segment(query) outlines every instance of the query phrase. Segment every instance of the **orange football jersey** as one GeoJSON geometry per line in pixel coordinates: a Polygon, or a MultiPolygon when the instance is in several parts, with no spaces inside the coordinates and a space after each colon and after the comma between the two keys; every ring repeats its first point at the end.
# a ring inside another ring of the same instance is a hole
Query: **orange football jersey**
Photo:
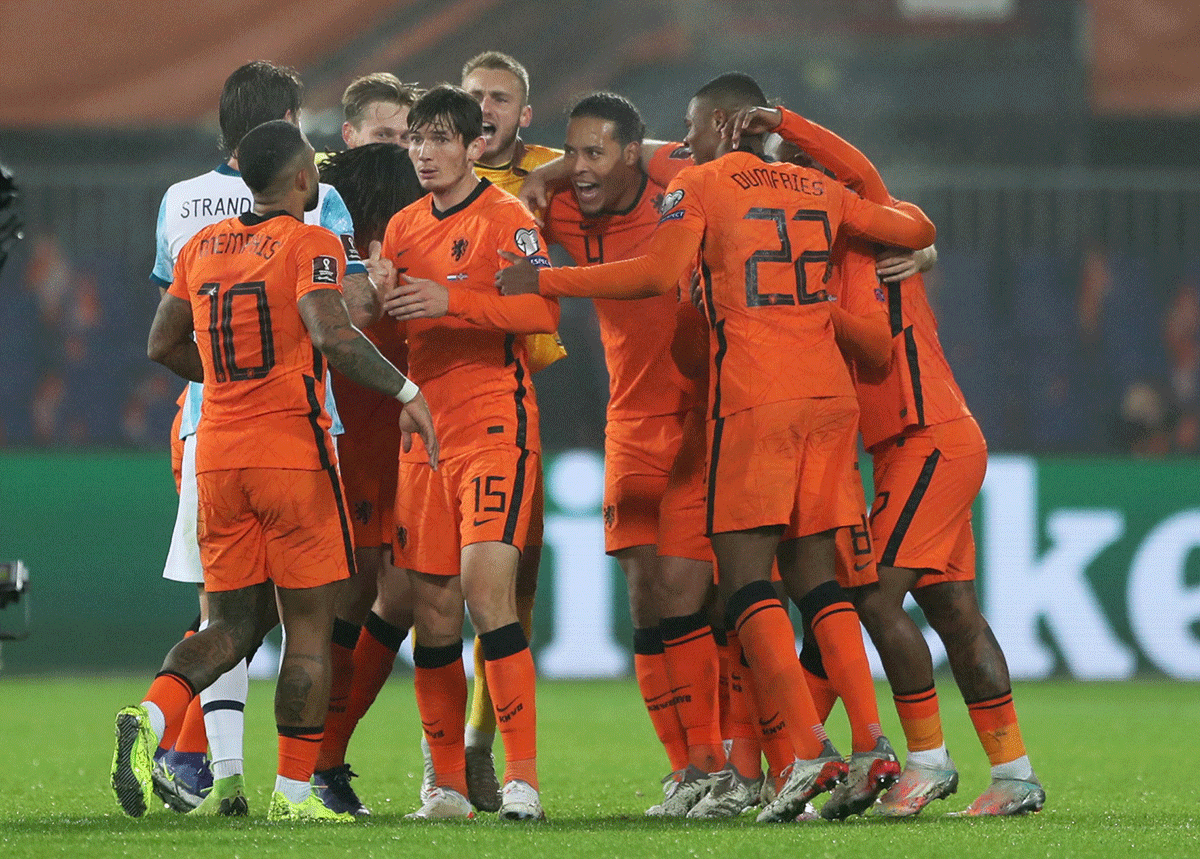
{"type": "MultiPolygon", "coordinates": [[[[558,302],[533,296],[514,304],[529,310],[506,331],[451,316],[407,322],[409,377],[421,387],[433,414],[443,457],[450,457],[483,447],[507,444],[540,452],[537,405],[530,378],[524,339],[520,334],[554,331],[559,317],[558,302]]],[[[435,208],[430,194],[393,215],[384,237],[382,255],[392,260],[398,272],[417,278],[427,278],[447,286],[454,306],[457,293],[472,292],[503,302],[494,285],[495,271],[509,264],[497,253],[501,249],[525,257],[539,266],[549,266],[544,244],[532,216],[522,202],[483,179],[467,199],[443,213],[435,208]]],[[[405,459],[417,461],[426,458],[419,440],[405,459]]]]}
{"type": "Polygon", "coordinates": [[[298,299],[319,288],[340,290],[345,259],[340,239],[322,227],[305,224],[285,212],[262,217],[249,213],[203,228],[184,246],[177,261],[169,293],[191,303],[206,386],[196,453],[196,472],[261,467],[312,470],[327,467],[331,459],[330,418],[325,409],[325,359],[314,346],[297,307],[298,299]]]}
{"type": "Polygon", "coordinates": [[[709,401],[715,418],[750,407],[792,399],[853,395],[853,385],[834,338],[826,286],[831,274],[830,249],[842,223],[865,219],[864,201],[817,171],[793,165],[769,163],[750,153],[736,152],[709,163],[683,171],[671,185],[666,200],[663,224],[673,221],[701,238],[703,250],[702,274],[707,312],[711,327],[710,350],[712,368],[709,401]]]}
{"type": "Polygon", "coordinates": [[[818,171],[794,165],[771,163],[752,153],[739,150],[700,166],[685,168],[671,184],[664,200],[664,213],[643,257],[584,269],[557,269],[543,272],[539,288],[543,294],[634,298],[669,291],[692,263],[696,251],[702,249],[702,272],[708,317],[712,326],[709,405],[715,418],[751,407],[793,399],[854,395],[849,373],[836,343],[826,283],[830,273],[830,250],[839,230],[908,247],[925,246],[937,233],[925,216],[867,202],[818,171]]]}
{"type": "MultiPolygon", "coordinates": [[[[869,448],[914,426],[931,426],[971,415],[952,373],[937,335],[937,322],[926,296],[922,275],[916,274],[901,282],[885,285],[885,297],[893,343],[893,358],[887,373],[880,374],[856,368],[856,385],[861,411],[860,424],[865,446],[869,448]]],[[[859,150],[833,133],[784,109],[779,133],[833,171],[838,179],[877,202],[887,202],[891,199],[877,170],[859,150]]],[[[843,304],[847,311],[861,315],[862,308],[843,304]]]]}
{"type": "MultiPolygon", "coordinates": [[[[687,412],[698,399],[697,385],[681,374],[669,355],[679,294],[669,293],[632,301],[595,298],[594,302],[609,375],[610,395],[607,412],[610,421],[687,412]]],[[[577,266],[599,265],[609,261],[630,259],[643,253],[658,223],[665,187],[644,174],[635,202],[627,210],[584,217],[572,189],[561,190],[552,197],[546,221],[546,240],[563,246],[577,266]]],[[[675,173],[691,162],[677,160],[675,173]]]]}

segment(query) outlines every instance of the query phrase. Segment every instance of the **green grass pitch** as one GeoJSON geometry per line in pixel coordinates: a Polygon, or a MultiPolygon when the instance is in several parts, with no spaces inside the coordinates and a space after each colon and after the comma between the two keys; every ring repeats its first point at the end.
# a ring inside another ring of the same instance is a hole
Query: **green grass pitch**
{"type": "MultiPolygon", "coordinates": [[[[374,814],[360,824],[330,827],[267,824],[264,817],[276,763],[270,683],[253,682],[247,714],[247,777],[252,816],[239,820],[192,820],[158,808],[139,821],[122,815],[108,787],[115,710],[139,699],[150,678],[0,680],[0,858],[76,857],[307,857],[327,855],[410,857],[556,857],[805,857],[1100,857],[1138,858],[1200,856],[1200,752],[1200,686],[1162,681],[1092,684],[1059,682],[1018,684],[1015,691],[1024,736],[1049,798],[1043,813],[1021,819],[963,820],[943,816],[966,806],[985,786],[989,768],[949,678],[939,680],[947,741],[962,776],[959,794],[929,807],[917,820],[898,822],[857,818],[841,824],[756,825],[750,812],[734,822],[647,821],[641,812],[660,797],[658,780],[667,767],[632,682],[543,682],[539,689],[541,790],[550,821],[540,825],[502,824],[488,814],[473,822],[411,823],[400,818],[416,807],[421,768],[418,725],[409,678],[399,674],[388,684],[351,744],[349,760],[361,777],[354,783],[374,814]]],[[[885,686],[878,688],[885,728],[898,748],[904,745],[885,686]]],[[[840,707],[831,718],[831,735],[845,752],[850,748],[840,707]]]]}

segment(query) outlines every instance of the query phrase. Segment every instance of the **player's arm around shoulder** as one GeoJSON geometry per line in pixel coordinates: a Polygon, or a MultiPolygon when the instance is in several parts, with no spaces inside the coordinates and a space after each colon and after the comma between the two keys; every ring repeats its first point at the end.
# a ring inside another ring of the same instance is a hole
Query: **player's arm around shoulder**
{"type": "MultiPolygon", "coordinates": [[[[453,290],[449,296],[448,313],[477,325],[516,334],[550,334],[556,331],[560,317],[560,308],[556,299],[541,296],[532,291],[517,295],[501,295],[498,288],[453,290]]],[[[550,267],[545,242],[537,226],[522,204],[501,200],[493,219],[493,228],[488,242],[496,248],[484,247],[479,251],[488,255],[494,275],[513,267],[521,267],[536,272],[550,267]]]]}

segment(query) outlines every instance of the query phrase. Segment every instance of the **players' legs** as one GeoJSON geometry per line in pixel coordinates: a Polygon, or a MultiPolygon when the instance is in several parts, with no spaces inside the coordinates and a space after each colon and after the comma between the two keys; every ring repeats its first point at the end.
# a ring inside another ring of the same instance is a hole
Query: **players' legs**
{"type": "Polygon", "coordinates": [[[356,726],[366,713],[391,674],[399,648],[413,624],[413,596],[408,571],[394,567],[390,562],[390,551],[385,549],[382,554],[374,601],[366,613],[352,656],[352,680],[343,717],[335,717],[331,710],[318,770],[344,765],[347,746],[356,726]]]}
{"type": "Polygon", "coordinates": [[[722,592],[726,593],[727,626],[737,634],[755,681],[756,688],[770,706],[782,712],[788,726],[795,756],[800,759],[811,759],[820,756],[826,737],[816,714],[795,653],[794,633],[786,612],[769,580],[772,562],[783,531],[782,526],[765,526],[749,530],[712,534],[712,543],[722,592]]]}
{"type": "Polygon", "coordinates": [[[493,698],[495,713],[505,750],[504,783],[522,781],[537,791],[538,783],[536,760],[536,681],[531,651],[517,615],[516,586],[519,551],[514,545],[488,540],[463,546],[461,556],[463,593],[483,650],[487,682],[493,698]]]}
{"type": "Polygon", "coordinates": [[[671,693],[671,681],[667,671],[655,591],[660,562],[656,549],[652,544],[624,548],[613,553],[626,579],[634,637],[633,643],[635,672],[640,692],[656,733],[663,745],[673,772],[683,770],[688,764],[688,756],[686,734],[678,713],[676,697],[671,693]]]}
{"type": "Polygon", "coordinates": [[[156,738],[164,745],[172,745],[178,733],[184,713],[196,692],[207,687],[218,677],[242,659],[253,643],[262,603],[272,599],[270,585],[261,584],[231,591],[213,592],[209,594],[210,617],[204,630],[182,640],[169,652],[143,704],[149,713],[150,725],[156,738]]]}
{"type": "Polygon", "coordinates": [[[423,728],[432,757],[435,785],[455,791],[464,798],[467,794],[463,737],[467,693],[465,672],[462,660],[463,591],[461,576],[441,576],[409,571],[413,600],[414,628],[414,685],[423,728]]]}
{"type": "Polygon", "coordinates": [[[317,772],[323,772],[344,764],[345,748],[353,728],[347,715],[354,675],[354,655],[364,623],[376,598],[377,584],[383,564],[383,547],[377,545],[356,547],[354,551],[355,565],[354,574],[347,580],[338,596],[331,645],[331,674],[330,695],[325,737],[317,763],[317,772]]]}
{"type": "Polygon", "coordinates": [[[725,758],[721,734],[719,702],[719,662],[717,648],[705,604],[712,582],[712,564],[703,561],[670,556],[660,556],[656,592],[667,673],[678,701],[677,710],[687,740],[689,764],[706,773],[717,772],[725,766],[725,758]]]}
{"type": "Polygon", "coordinates": [[[323,734],[328,705],[331,667],[330,646],[336,603],[344,582],[339,581],[310,588],[276,588],[277,600],[285,637],[280,671],[276,686],[275,711],[279,741],[279,764],[275,790],[294,803],[305,802],[312,791],[310,784],[323,734]]]}
{"type": "Polygon", "coordinates": [[[914,595],[932,627],[943,641],[953,675],[967,704],[982,744],[992,762],[994,770],[1007,764],[1014,772],[1012,777],[1023,778],[1031,774],[1012,703],[1011,684],[1005,656],[989,625],[979,609],[973,582],[952,581],[915,589],[914,595]],[[1015,766],[1010,765],[1022,757],[1026,760],[1015,766]]]}

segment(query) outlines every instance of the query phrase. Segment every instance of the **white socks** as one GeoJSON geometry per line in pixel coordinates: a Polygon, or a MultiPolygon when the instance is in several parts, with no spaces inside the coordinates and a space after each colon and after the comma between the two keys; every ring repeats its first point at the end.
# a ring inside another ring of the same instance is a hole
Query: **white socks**
{"type": "Polygon", "coordinates": [[[311,783],[306,781],[303,782],[277,775],[274,791],[281,793],[289,800],[295,803],[300,803],[305,801],[311,793],[311,783]]]}

